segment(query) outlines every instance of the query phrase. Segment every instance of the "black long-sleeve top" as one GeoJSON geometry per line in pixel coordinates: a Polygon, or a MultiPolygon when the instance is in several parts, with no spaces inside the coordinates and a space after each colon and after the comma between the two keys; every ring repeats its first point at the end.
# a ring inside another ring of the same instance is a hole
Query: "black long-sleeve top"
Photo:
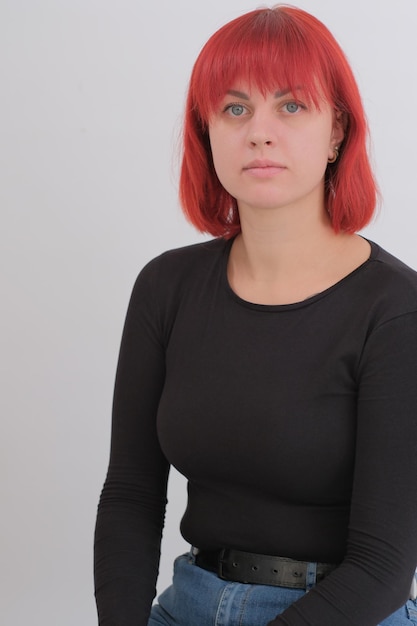
{"type": "Polygon", "coordinates": [[[99,506],[95,542],[96,598],[101,626],[146,626],[155,589],[170,463],[188,478],[188,504],[181,523],[182,536],[190,543],[204,549],[231,547],[251,552],[341,564],[327,578],[273,621],[270,626],[375,626],[406,601],[417,557],[417,273],[373,243],[370,259],[331,288],[299,303],[275,306],[252,304],[237,297],[227,282],[227,263],[232,241],[216,240],[168,252],[150,262],[140,273],[133,290],[124,329],[115,386],[110,464],[99,506]]]}

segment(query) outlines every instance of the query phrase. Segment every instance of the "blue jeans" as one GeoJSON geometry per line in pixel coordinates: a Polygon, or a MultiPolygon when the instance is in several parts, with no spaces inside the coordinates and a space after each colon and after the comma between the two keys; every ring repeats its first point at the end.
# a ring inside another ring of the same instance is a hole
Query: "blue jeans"
{"type": "MultiPolygon", "coordinates": [[[[307,591],[288,588],[237,583],[222,580],[214,573],[204,570],[194,564],[194,557],[189,553],[177,558],[174,564],[173,584],[159,596],[158,601],[152,608],[148,626],[254,626],[264,626],[305,594],[307,591]]],[[[382,622],[379,626],[417,626],[417,604],[410,600],[406,605],[382,622]]]]}

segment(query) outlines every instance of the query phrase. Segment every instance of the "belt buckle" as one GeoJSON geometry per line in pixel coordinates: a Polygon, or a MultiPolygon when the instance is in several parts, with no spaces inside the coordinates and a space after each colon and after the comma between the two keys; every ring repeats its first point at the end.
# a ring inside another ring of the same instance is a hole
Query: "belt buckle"
{"type": "Polygon", "coordinates": [[[416,574],[414,574],[410,590],[409,599],[415,601],[417,598],[417,571],[416,574]]]}
{"type": "Polygon", "coordinates": [[[223,568],[224,558],[227,548],[222,548],[219,555],[217,567],[217,576],[223,580],[225,580],[223,572],[223,568]]]}

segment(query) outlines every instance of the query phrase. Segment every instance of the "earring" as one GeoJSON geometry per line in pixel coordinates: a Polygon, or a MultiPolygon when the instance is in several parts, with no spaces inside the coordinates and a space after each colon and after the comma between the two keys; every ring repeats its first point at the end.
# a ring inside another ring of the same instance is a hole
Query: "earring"
{"type": "Polygon", "coordinates": [[[334,148],[334,154],[332,158],[328,159],[328,163],[331,164],[335,163],[337,160],[339,156],[339,148],[340,147],[336,146],[334,148]]]}

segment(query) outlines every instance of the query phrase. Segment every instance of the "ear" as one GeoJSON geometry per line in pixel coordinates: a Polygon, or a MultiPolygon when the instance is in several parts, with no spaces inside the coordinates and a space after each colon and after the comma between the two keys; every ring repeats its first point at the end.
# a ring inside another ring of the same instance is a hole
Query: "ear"
{"type": "Polygon", "coordinates": [[[339,147],[343,141],[345,134],[345,130],[347,123],[347,119],[346,114],[339,110],[335,110],[333,118],[333,127],[331,136],[331,140],[329,148],[329,156],[331,157],[334,153],[334,146],[339,147]]]}

